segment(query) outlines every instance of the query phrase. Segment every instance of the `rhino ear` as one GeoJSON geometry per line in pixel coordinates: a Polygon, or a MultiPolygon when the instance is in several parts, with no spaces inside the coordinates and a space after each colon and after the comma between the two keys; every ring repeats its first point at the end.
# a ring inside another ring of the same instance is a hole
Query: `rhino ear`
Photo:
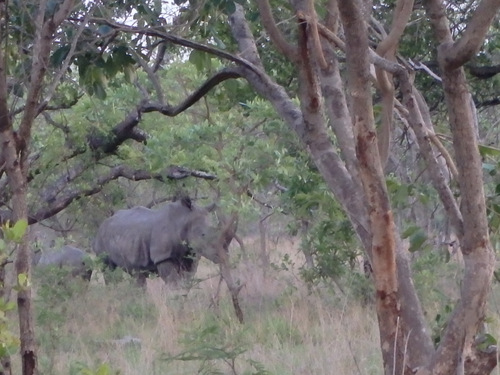
{"type": "Polygon", "coordinates": [[[178,200],[180,200],[181,204],[185,206],[186,207],[191,210],[192,208],[192,202],[190,197],[186,195],[184,195],[180,197],[175,197],[174,202],[178,200]]]}

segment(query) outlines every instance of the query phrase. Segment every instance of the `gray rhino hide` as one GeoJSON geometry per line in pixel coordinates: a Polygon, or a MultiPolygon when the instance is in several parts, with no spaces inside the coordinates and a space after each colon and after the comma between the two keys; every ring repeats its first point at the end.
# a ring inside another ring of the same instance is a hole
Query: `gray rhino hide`
{"type": "Polygon", "coordinates": [[[33,258],[33,265],[39,268],[52,266],[61,268],[64,267],[71,269],[73,276],[80,276],[86,280],[90,280],[91,274],[91,270],[86,261],[88,255],[83,251],[73,246],[67,245],[58,250],[53,249],[35,254],[33,258]]]}
{"type": "MultiPolygon", "coordinates": [[[[155,210],[142,207],[137,207],[118,211],[111,217],[105,220],[99,228],[94,244],[94,251],[97,255],[105,254],[105,260],[109,265],[122,268],[131,273],[138,271],[147,271],[158,272],[158,266],[167,264],[174,267],[179,272],[186,269],[190,272],[195,271],[197,260],[201,254],[215,263],[219,262],[218,252],[222,245],[222,239],[215,229],[207,225],[208,210],[180,201],[175,201],[155,210]],[[194,263],[194,271],[193,266],[190,262],[194,263]]],[[[166,282],[165,276],[160,273],[166,282]]]]}

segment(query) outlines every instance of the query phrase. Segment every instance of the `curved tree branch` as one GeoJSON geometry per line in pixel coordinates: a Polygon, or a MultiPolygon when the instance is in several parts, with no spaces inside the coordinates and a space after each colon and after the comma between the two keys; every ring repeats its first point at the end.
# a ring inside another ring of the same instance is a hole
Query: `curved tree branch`
{"type": "MultiPolygon", "coordinates": [[[[392,81],[392,75],[383,70],[376,68],[376,75],[382,97],[382,105],[383,109],[382,116],[382,122],[378,132],[378,144],[382,165],[385,166],[389,157],[390,147],[390,141],[392,129],[394,102],[394,85],[392,81]]],[[[413,7],[413,0],[398,0],[394,11],[392,27],[389,33],[380,43],[377,47],[376,52],[380,56],[395,62],[395,55],[399,41],[411,15],[413,7]]]]}
{"type": "Polygon", "coordinates": [[[444,46],[446,53],[446,65],[452,69],[457,68],[463,65],[473,57],[479,50],[483,43],[492,21],[494,20],[500,8],[500,0],[482,0],[474,12],[461,38],[451,45],[444,46]]]}
{"type": "Polygon", "coordinates": [[[271,40],[279,51],[291,61],[297,63],[297,52],[293,45],[289,44],[286,40],[277,26],[274,18],[272,14],[272,10],[268,0],[257,0],[256,2],[258,7],[261,18],[261,22],[268,34],[271,40]]]}
{"type": "Polygon", "coordinates": [[[253,61],[245,59],[233,54],[215,47],[196,42],[183,38],[164,32],[162,28],[159,27],[155,28],[144,28],[134,27],[109,21],[106,19],[93,19],[94,22],[108,25],[114,29],[122,32],[141,35],[145,35],[158,38],[165,41],[168,41],[174,44],[190,48],[196,50],[208,53],[221,58],[225,60],[230,61],[251,70],[255,73],[262,75],[264,74],[259,67],[253,61]]]}
{"type": "Polygon", "coordinates": [[[465,67],[471,75],[479,79],[488,79],[500,73],[500,65],[486,66],[479,66],[471,64],[467,64],[465,67]]]}
{"type": "MultiPolygon", "coordinates": [[[[86,196],[91,196],[101,191],[106,184],[121,177],[134,181],[147,180],[153,179],[164,182],[168,180],[177,180],[192,177],[200,178],[210,180],[214,180],[218,177],[205,171],[194,170],[178,166],[171,166],[159,173],[153,173],[142,170],[133,169],[123,165],[119,165],[114,167],[106,173],[94,179],[90,187],[82,187],[66,186],[64,191],[61,191],[56,188],[51,192],[49,188],[45,193],[47,205],[29,216],[29,223],[30,225],[53,216],[60,212],[74,201],[86,196]]],[[[77,173],[72,173],[71,176],[76,179],[77,173]]]]}
{"type": "Polygon", "coordinates": [[[159,112],[166,116],[173,117],[184,111],[190,107],[203,97],[213,88],[224,81],[230,79],[234,79],[242,77],[241,72],[234,68],[225,68],[218,72],[208,79],[194,92],[187,98],[177,106],[163,105],[156,103],[144,103],[140,105],[138,109],[140,113],[159,112]]]}

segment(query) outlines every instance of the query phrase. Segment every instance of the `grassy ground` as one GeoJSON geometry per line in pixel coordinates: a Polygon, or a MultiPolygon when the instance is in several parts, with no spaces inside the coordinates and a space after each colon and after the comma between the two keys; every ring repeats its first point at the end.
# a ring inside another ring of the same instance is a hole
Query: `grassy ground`
{"type": "MultiPolygon", "coordinates": [[[[197,276],[201,280],[189,289],[168,287],[160,279],[149,279],[145,290],[138,288],[130,278],[107,286],[101,282],[102,276],[93,278],[90,285],[79,280],[61,281],[60,275],[49,273],[34,276],[34,296],[36,315],[36,335],[39,345],[39,363],[41,375],[81,375],[79,367],[93,370],[84,374],[93,375],[101,364],[105,363],[122,375],[164,375],[221,374],[244,375],[273,374],[277,375],[382,374],[377,322],[373,304],[359,296],[366,294],[366,280],[361,276],[343,278],[340,292],[338,284],[308,288],[298,276],[298,268],[304,261],[297,250],[297,243],[282,239],[271,250],[271,266],[264,270],[260,261],[258,241],[247,241],[247,257],[238,256],[238,248],[232,250],[233,277],[244,285],[239,296],[245,319],[244,325],[237,322],[225,285],[219,286],[218,268],[206,260],[201,262],[197,276]]],[[[435,253],[426,253],[414,260],[415,281],[425,308],[430,327],[437,337],[458,295],[460,283],[460,265],[443,262],[435,253]]],[[[498,285],[494,283],[488,316],[488,331],[495,337],[500,337],[498,319],[500,308],[498,285]]],[[[14,373],[20,373],[17,354],[13,359],[14,373]]],[[[116,374],[110,371],[98,375],[116,374]]]]}
{"type": "MultiPolygon", "coordinates": [[[[217,268],[207,262],[202,264],[197,276],[205,279],[190,290],[169,288],[159,279],[148,280],[146,291],[136,287],[130,280],[106,286],[95,280],[88,286],[76,281],[53,287],[54,281],[43,279],[35,291],[37,329],[36,334],[39,344],[39,362],[41,373],[49,375],[76,374],[78,365],[94,369],[107,362],[113,370],[119,370],[121,375],[154,374],[275,374],[279,375],[296,374],[381,374],[381,360],[378,347],[378,335],[376,319],[373,307],[355,302],[348,295],[336,294],[326,287],[308,290],[300,280],[292,263],[302,264],[291,243],[281,243],[281,253],[288,252],[293,257],[286,270],[268,269],[265,276],[256,256],[238,263],[233,275],[245,285],[240,294],[240,300],[245,317],[245,324],[239,324],[234,314],[231,302],[223,284],[217,298],[218,283],[217,268]]],[[[255,254],[256,248],[248,246],[249,254],[255,254]]],[[[278,263],[281,254],[274,259],[278,263]]]]}

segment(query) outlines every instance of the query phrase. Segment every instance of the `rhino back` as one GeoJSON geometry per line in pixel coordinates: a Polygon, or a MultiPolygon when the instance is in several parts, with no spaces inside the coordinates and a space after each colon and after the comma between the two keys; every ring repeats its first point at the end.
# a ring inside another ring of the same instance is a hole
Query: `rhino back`
{"type": "Polygon", "coordinates": [[[94,252],[97,254],[106,254],[113,263],[120,267],[128,269],[141,269],[149,267],[151,262],[149,251],[151,236],[151,230],[157,220],[157,215],[155,211],[142,207],[135,207],[130,209],[122,210],[117,211],[114,215],[104,221],[99,228],[94,245],[94,252]]]}
{"type": "Polygon", "coordinates": [[[60,267],[64,266],[75,267],[84,267],[84,261],[87,256],[85,252],[75,247],[68,245],[64,245],[61,249],[57,250],[49,250],[42,253],[38,262],[37,266],[51,266],[51,265],[60,267]]]}

